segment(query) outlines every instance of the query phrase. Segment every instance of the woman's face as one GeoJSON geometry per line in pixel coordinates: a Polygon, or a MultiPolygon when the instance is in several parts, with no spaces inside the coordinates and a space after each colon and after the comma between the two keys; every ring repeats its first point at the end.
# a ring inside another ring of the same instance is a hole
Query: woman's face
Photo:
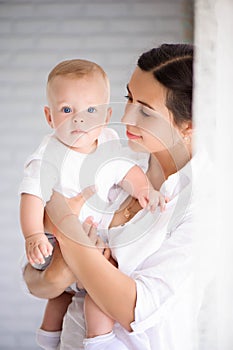
{"type": "Polygon", "coordinates": [[[151,72],[146,72],[137,67],[134,72],[127,87],[128,91],[128,95],[126,96],[128,100],[122,121],[126,126],[126,134],[129,141],[129,145],[134,151],[141,152],[146,152],[153,153],[162,151],[166,149],[170,149],[181,140],[181,136],[179,128],[174,123],[173,116],[166,106],[166,94],[168,90],[156,80],[151,72]]]}

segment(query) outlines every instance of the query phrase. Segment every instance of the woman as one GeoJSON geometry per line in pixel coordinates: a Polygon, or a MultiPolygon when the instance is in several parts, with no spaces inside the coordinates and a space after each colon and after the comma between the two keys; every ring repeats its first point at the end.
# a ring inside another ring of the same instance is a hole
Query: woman
{"type": "MultiPolygon", "coordinates": [[[[40,297],[53,297],[63,292],[68,285],[78,280],[98,307],[115,321],[114,334],[128,349],[137,350],[172,350],[193,349],[195,345],[196,318],[200,304],[200,294],[195,285],[195,276],[193,266],[192,197],[192,179],[199,176],[198,168],[202,166],[204,161],[196,155],[192,158],[192,81],[193,49],[191,45],[164,45],[143,54],[138,60],[138,64],[127,86],[128,92],[126,109],[122,120],[125,125],[129,146],[136,152],[144,152],[150,154],[147,174],[154,188],[165,194],[170,200],[164,213],[152,214],[142,209],[136,200],[127,198],[111,220],[108,238],[110,246],[119,251],[123,249],[122,259],[119,253],[118,268],[101,254],[98,249],[93,249],[95,241],[91,240],[94,230],[91,224],[87,229],[89,236],[72,213],[69,204],[60,194],[56,193],[47,206],[47,211],[54,225],[63,260],[58,249],[50,267],[43,272],[34,271],[29,265],[25,271],[25,279],[32,293],[40,297]],[[122,245],[114,245],[114,238],[121,236],[122,245]],[[138,229],[132,232],[132,227],[138,229]]],[[[73,300],[66,315],[60,349],[80,349],[84,335],[84,326],[82,314],[82,298],[77,295],[73,300]]],[[[79,196],[77,208],[84,202],[83,198],[79,196]]],[[[98,337],[100,349],[102,336],[98,337]]]]}

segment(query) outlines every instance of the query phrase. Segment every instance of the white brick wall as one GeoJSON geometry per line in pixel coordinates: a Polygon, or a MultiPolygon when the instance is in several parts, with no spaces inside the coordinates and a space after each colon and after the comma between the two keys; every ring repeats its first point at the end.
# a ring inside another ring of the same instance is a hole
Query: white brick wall
{"type": "MultiPolygon", "coordinates": [[[[126,83],[140,53],[163,42],[186,42],[192,40],[190,18],[191,0],[93,0],[69,0],[65,2],[60,0],[9,0],[0,2],[0,104],[1,108],[0,137],[1,154],[0,209],[0,220],[2,232],[0,238],[0,344],[0,349],[29,350],[38,349],[34,343],[34,332],[40,321],[44,302],[26,294],[20,284],[19,262],[24,250],[24,243],[20,232],[18,216],[18,200],[17,191],[19,182],[22,176],[22,168],[25,158],[36,146],[44,133],[49,130],[44,120],[42,107],[45,101],[45,84],[48,72],[58,62],[64,59],[77,57],[91,59],[102,65],[109,75],[112,88],[111,101],[122,102],[126,83]]],[[[114,120],[120,120],[121,108],[115,111],[114,120]]]]}

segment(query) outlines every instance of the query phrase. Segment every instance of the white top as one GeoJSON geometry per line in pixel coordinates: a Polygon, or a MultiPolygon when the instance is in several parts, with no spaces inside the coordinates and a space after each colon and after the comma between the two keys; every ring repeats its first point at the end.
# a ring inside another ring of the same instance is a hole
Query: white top
{"type": "Polygon", "coordinates": [[[45,136],[42,142],[34,153],[29,156],[25,164],[24,173],[24,177],[20,185],[19,192],[31,194],[43,199],[44,205],[51,198],[53,188],[70,198],[78,194],[85,188],[91,185],[95,185],[97,189],[97,193],[88,200],[83,206],[79,217],[80,221],[84,221],[87,216],[94,216],[94,221],[100,224],[104,213],[109,212],[108,207],[116,198],[118,191],[116,186],[124,177],[131,168],[136,164],[140,164],[145,171],[147,167],[145,156],[134,154],[122,147],[117,134],[113,129],[108,128],[104,128],[98,139],[98,146],[96,150],[90,154],[85,154],[74,151],[67,147],[62,143],[52,134],[45,136]]]}
{"type": "MultiPolygon", "coordinates": [[[[129,333],[120,324],[116,323],[113,330],[129,350],[194,350],[196,345],[196,335],[197,317],[202,300],[204,290],[210,276],[206,270],[204,275],[198,266],[202,267],[201,260],[196,265],[195,253],[196,240],[192,220],[192,216],[195,203],[195,197],[201,198],[197,190],[193,196],[193,185],[203,173],[211,175],[211,169],[205,155],[194,155],[192,160],[182,169],[168,178],[161,187],[161,192],[165,193],[171,199],[166,207],[166,211],[162,213],[158,211],[153,215],[145,210],[141,210],[130,222],[123,226],[110,229],[108,235],[109,243],[118,258],[119,268],[135,280],[137,289],[137,298],[135,312],[135,320],[131,325],[133,332],[129,333]]],[[[64,321],[60,350],[77,349],[83,349],[82,341],[85,336],[84,330],[83,307],[83,298],[77,294],[70,305],[64,321]]],[[[206,245],[207,237],[203,237],[200,244],[206,245]]]]}

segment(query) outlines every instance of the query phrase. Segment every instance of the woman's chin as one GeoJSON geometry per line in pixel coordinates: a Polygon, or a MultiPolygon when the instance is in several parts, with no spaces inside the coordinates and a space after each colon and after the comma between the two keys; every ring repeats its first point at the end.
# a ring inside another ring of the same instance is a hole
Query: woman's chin
{"type": "Polygon", "coordinates": [[[138,152],[144,152],[148,153],[148,151],[144,146],[137,142],[129,139],[128,141],[128,145],[133,151],[138,152]]]}

